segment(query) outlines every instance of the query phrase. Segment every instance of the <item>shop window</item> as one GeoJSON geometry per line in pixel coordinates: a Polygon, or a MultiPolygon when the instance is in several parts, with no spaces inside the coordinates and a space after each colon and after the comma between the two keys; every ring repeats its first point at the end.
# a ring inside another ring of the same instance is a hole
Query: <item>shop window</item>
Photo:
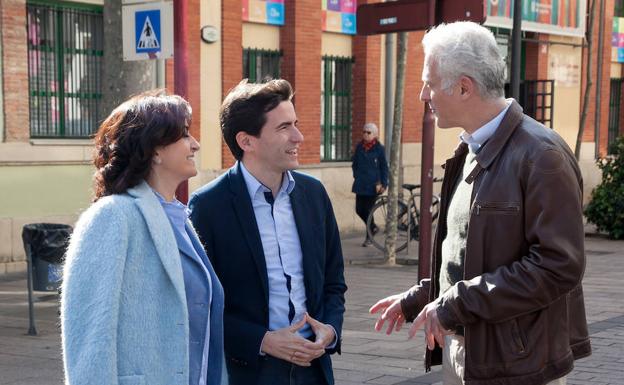
{"type": "Polygon", "coordinates": [[[353,58],[325,56],[322,59],[321,82],[321,161],[349,161],[351,156],[351,146],[352,74],[353,58]]]}
{"type": "Polygon", "coordinates": [[[35,138],[88,138],[97,130],[98,121],[101,117],[100,104],[102,96],[102,86],[101,75],[103,51],[103,19],[101,6],[63,3],[63,4],[28,2],[27,7],[28,56],[30,125],[30,137],[35,138]]]}

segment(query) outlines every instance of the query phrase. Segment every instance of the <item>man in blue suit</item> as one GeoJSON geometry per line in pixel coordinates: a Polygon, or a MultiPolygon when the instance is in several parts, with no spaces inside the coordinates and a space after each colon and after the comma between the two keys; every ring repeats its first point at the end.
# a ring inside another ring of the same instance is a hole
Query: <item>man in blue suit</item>
{"type": "Polygon", "coordinates": [[[345,283],[343,261],[339,233],[330,200],[322,184],[312,177],[293,171],[298,165],[298,153],[303,137],[297,126],[297,118],[292,101],[293,91],[288,81],[278,79],[262,84],[250,84],[245,80],[232,90],[224,100],[220,113],[221,128],[226,142],[237,162],[229,171],[194,193],[190,200],[191,218],[226,292],[224,323],[226,361],[231,385],[275,385],[334,384],[330,354],[340,351],[340,338],[343,319],[345,283]]]}

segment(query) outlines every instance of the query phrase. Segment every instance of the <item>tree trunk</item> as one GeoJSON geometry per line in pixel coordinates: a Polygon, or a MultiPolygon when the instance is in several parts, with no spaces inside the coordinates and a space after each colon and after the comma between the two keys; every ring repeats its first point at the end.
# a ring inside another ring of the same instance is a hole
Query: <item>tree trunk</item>
{"type": "MultiPolygon", "coordinates": [[[[588,27],[586,33],[587,62],[586,73],[587,73],[584,94],[582,110],[580,118],[579,129],[577,135],[574,154],[578,162],[580,159],[580,151],[587,113],[589,103],[592,84],[592,76],[591,72],[592,66],[593,26],[594,22],[595,8],[596,0],[593,0],[590,9],[588,19],[588,27]]],[[[602,46],[597,49],[600,50],[602,46]]],[[[602,29],[602,26],[598,27],[602,29]]]]}
{"type": "Polygon", "coordinates": [[[122,102],[132,95],[154,88],[155,63],[149,60],[139,61],[123,61],[121,1],[117,0],[104,0],[103,15],[104,26],[103,28],[104,50],[102,74],[102,112],[107,115],[122,102]]]}
{"type": "Polygon", "coordinates": [[[397,220],[398,212],[398,197],[400,189],[399,180],[400,161],[403,108],[403,102],[405,75],[405,69],[407,57],[407,43],[408,37],[407,32],[398,32],[397,53],[397,61],[396,82],[393,127],[390,153],[388,199],[388,208],[386,225],[385,256],[387,261],[391,264],[396,264],[396,259],[397,220]]]}

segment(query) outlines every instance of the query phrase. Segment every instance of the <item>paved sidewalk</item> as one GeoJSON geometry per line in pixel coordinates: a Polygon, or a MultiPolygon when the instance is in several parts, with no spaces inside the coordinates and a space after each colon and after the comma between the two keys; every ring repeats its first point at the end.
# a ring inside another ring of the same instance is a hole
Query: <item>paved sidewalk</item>
{"type": "MultiPolygon", "coordinates": [[[[424,374],[422,359],[424,347],[421,335],[411,341],[407,341],[405,330],[390,336],[372,331],[374,318],[367,313],[369,307],[380,297],[403,290],[414,283],[417,269],[415,265],[401,266],[389,266],[382,264],[381,254],[371,247],[361,248],[361,235],[347,234],[342,237],[346,264],[346,279],[349,286],[343,336],[343,354],[334,358],[336,385],[376,384],[418,385],[429,384],[441,384],[438,369],[428,374],[424,374]]],[[[590,236],[586,238],[587,268],[584,284],[587,312],[594,352],[592,356],[576,362],[576,367],[567,380],[569,385],[589,384],[593,385],[624,384],[624,288],[622,275],[624,271],[624,241],[607,241],[603,237],[590,236]]],[[[0,276],[0,385],[62,385],[62,367],[57,313],[58,305],[55,296],[37,291],[35,308],[38,337],[27,336],[28,312],[25,274],[15,274],[8,276],[0,276]]],[[[417,253],[417,244],[410,245],[412,253],[417,253]]]]}

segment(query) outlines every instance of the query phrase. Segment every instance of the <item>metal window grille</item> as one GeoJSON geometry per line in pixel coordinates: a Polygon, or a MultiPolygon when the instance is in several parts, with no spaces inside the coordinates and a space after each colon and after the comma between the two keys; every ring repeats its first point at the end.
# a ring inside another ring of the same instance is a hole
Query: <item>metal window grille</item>
{"type": "Polygon", "coordinates": [[[268,78],[275,79],[280,78],[280,63],[282,55],[281,51],[277,50],[269,50],[246,48],[243,51],[243,78],[247,78],[252,83],[256,83],[261,82],[268,78]]]}
{"type": "Polygon", "coordinates": [[[611,144],[618,138],[621,129],[620,125],[624,120],[621,116],[622,95],[624,92],[624,78],[612,78],[610,81],[609,117],[608,130],[608,147],[610,151],[611,144]]]}
{"type": "MultiPolygon", "coordinates": [[[[553,128],[554,98],[554,93],[555,85],[554,80],[523,80],[520,85],[520,93],[518,103],[524,108],[524,113],[548,127],[553,128]]],[[[510,83],[505,84],[505,94],[510,98],[510,83]]]]}
{"type": "Polygon", "coordinates": [[[321,161],[350,161],[351,149],[351,126],[352,100],[351,96],[352,90],[352,72],[353,58],[325,56],[322,58],[321,85],[321,161]]]}
{"type": "Polygon", "coordinates": [[[96,131],[100,114],[100,102],[102,95],[101,73],[103,50],[103,19],[101,6],[96,6],[62,3],[28,2],[27,8],[28,54],[30,121],[30,135],[34,138],[81,138],[88,137],[96,131]]]}

